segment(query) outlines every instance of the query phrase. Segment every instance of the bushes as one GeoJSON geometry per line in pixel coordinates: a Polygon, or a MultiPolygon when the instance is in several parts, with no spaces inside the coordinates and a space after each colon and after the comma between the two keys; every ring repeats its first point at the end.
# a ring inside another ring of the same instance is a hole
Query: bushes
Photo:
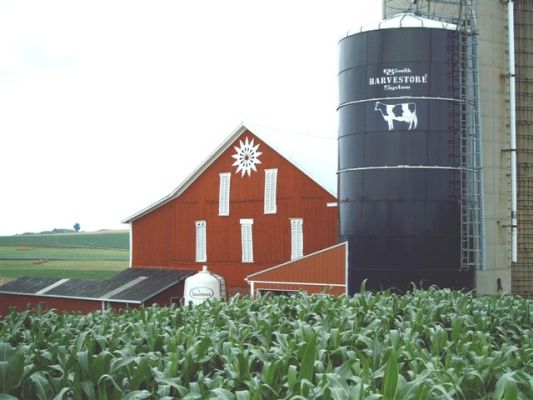
{"type": "Polygon", "coordinates": [[[476,298],[472,295],[444,290],[414,291],[404,295],[362,292],[352,298],[301,295],[290,298],[272,297],[255,300],[235,298],[227,303],[208,303],[194,307],[127,310],[119,314],[108,311],[86,315],[13,313],[0,322],[0,392],[23,398],[113,398],[262,399],[295,398],[346,399],[533,398],[533,342],[531,301],[510,297],[490,297],[476,298]]]}

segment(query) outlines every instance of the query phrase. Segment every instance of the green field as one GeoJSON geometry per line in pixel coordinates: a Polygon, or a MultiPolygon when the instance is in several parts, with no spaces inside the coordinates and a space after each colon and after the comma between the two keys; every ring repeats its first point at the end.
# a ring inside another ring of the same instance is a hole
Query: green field
{"type": "Polygon", "coordinates": [[[36,264],[26,261],[22,261],[0,260],[0,278],[3,282],[12,279],[23,276],[46,277],[51,277],[77,279],[106,279],[128,267],[128,261],[109,261],[105,260],[95,261],[82,261],[78,260],[60,261],[52,261],[42,264],[36,264]]]}
{"type": "Polygon", "coordinates": [[[103,231],[101,232],[46,234],[23,235],[5,236],[0,236],[0,246],[4,245],[11,246],[25,246],[48,247],[80,247],[129,250],[129,235],[128,231],[103,231]]]}
{"type": "Polygon", "coordinates": [[[533,301],[514,297],[475,297],[472,293],[432,290],[415,290],[402,296],[389,292],[373,293],[362,291],[354,297],[332,297],[324,295],[262,298],[256,300],[236,297],[227,302],[205,303],[195,307],[127,309],[117,314],[111,310],[83,315],[77,314],[13,312],[0,322],[0,399],[178,399],[272,400],[277,399],[307,400],[380,399],[386,400],[481,399],[533,399],[533,301]]]}
{"type": "Polygon", "coordinates": [[[128,267],[129,263],[129,233],[125,231],[105,231],[107,232],[86,233],[4,236],[0,238],[0,285],[8,280],[23,276],[94,279],[105,279],[128,267]]]}

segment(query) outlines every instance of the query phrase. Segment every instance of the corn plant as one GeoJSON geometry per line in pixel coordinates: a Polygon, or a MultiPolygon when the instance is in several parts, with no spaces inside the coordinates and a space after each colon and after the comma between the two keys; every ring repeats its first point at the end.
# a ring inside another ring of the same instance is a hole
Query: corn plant
{"type": "Polygon", "coordinates": [[[386,399],[533,399],[533,301],[515,297],[476,297],[470,293],[432,289],[425,291],[414,289],[403,295],[387,292],[371,293],[363,289],[353,297],[332,297],[324,295],[262,298],[256,300],[236,297],[227,302],[209,302],[193,307],[127,309],[119,313],[111,311],[97,312],[86,315],[53,312],[13,312],[0,321],[0,399],[173,399],[386,399]]]}

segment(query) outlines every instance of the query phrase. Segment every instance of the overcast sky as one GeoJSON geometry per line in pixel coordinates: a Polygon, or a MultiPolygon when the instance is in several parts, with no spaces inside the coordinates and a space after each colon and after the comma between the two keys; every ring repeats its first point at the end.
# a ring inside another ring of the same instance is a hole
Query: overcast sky
{"type": "Polygon", "coordinates": [[[168,194],[186,177],[243,121],[286,130],[335,137],[337,132],[337,93],[338,41],[349,30],[381,18],[381,0],[320,0],[98,1],[10,1],[0,0],[0,164],[1,178],[0,201],[0,235],[72,227],[77,221],[85,231],[128,227],[119,222],[168,194]]]}

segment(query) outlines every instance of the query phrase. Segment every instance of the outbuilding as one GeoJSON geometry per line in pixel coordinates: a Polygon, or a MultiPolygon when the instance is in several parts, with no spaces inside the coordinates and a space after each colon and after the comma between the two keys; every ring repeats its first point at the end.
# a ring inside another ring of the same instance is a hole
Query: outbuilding
{"type": "Polygon", "coordinates": [[[106,280],[61,279],[57,278],[22,277],[9,282],[0,287],[0,316],[5,316],[12,307],[21,312],[27,308],[36,309],[39,305],[43,310],[52,309],[68,312],[81,312],[85,313],[112,308],[117,310],[131,307],[148,306],[153,304],[168,305],[183,298],[183,290],[184,280],[195,272],[191,271],[175,271],[155,268],[149,269],[126,269],[106,280]]]}
{"type": "Polygon", "coordinates": [[[250,295],[253,297],[270,294],[279,295],[289,295],[301,291],[309,293],[319,293],[337,295],[347,294],[346,284],[348,267],[347,257],[348,245],[344,242],[274,267],[249,275],[246,279],[250,286],[250,295]]]}

